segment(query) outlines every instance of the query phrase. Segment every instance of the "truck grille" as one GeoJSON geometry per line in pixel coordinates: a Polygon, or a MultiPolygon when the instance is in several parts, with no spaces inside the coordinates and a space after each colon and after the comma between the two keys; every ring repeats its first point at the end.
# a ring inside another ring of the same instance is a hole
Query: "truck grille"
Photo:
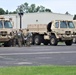
{"type": "Polygon", "coordinates": [[[2,31],[1,30],[0,35],[5,36],[7,35],[7,31],[2,31]]]}
{"type": "Polygon", "coordinates": [[[67,35],[70,35],[71,33],[71,31],[65,31],[66,36],[67,35]]]}

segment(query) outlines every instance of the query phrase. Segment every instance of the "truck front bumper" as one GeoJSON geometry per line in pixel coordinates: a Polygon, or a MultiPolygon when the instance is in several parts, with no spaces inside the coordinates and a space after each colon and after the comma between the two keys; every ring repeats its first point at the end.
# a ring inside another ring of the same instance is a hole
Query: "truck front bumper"
{"type": "Polygon", "coordinates": [[[14,37],[8,36],[0,36],[0,42],[3,42],[8,41],[14,37]]]}
{"type": "Polygon", "coordinates": [[[58,35],[58,38],[64,40],[70,40],[74,38],[76,38],[76,35],[58,35]]]}

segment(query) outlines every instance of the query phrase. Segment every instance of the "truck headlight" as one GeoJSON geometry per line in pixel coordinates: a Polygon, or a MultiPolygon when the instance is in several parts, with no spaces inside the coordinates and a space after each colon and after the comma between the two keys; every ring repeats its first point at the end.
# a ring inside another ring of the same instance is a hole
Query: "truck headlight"
{"type": "Polygon", "coordinates": [[[73,35],[76,35],[76,32],[73,32],[73,35]]]}

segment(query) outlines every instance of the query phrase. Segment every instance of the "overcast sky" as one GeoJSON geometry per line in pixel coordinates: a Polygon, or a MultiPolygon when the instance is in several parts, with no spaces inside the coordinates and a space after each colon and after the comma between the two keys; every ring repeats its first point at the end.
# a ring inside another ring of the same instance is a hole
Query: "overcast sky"
{"type": "Polygon", "coordinates": [[[57,13],[63,13],[63,14],[67,11],[71,14],[73,15],[76,14],[76,0],[0,0],[0,8],[4,8],[2,9],[12,11],[16,10],[17,7],[22,4],[26,2],[30,5],[31,4],[35,4],[38,5],[36,6],[41,5],[52,10],[52,12],[57,13]]]}

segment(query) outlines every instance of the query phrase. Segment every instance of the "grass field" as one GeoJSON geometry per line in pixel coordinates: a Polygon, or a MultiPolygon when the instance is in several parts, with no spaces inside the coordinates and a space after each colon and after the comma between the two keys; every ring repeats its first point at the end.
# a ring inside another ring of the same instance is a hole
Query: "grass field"
{"type": "Polygon", "coordinates": [[[76,75],[76,66],[33,66],[29,67],[31,66],[24,67],[26,66],[22,67],[23,66],[19,67],[6,67],[0,68],[0,75],[76,75]]]}

